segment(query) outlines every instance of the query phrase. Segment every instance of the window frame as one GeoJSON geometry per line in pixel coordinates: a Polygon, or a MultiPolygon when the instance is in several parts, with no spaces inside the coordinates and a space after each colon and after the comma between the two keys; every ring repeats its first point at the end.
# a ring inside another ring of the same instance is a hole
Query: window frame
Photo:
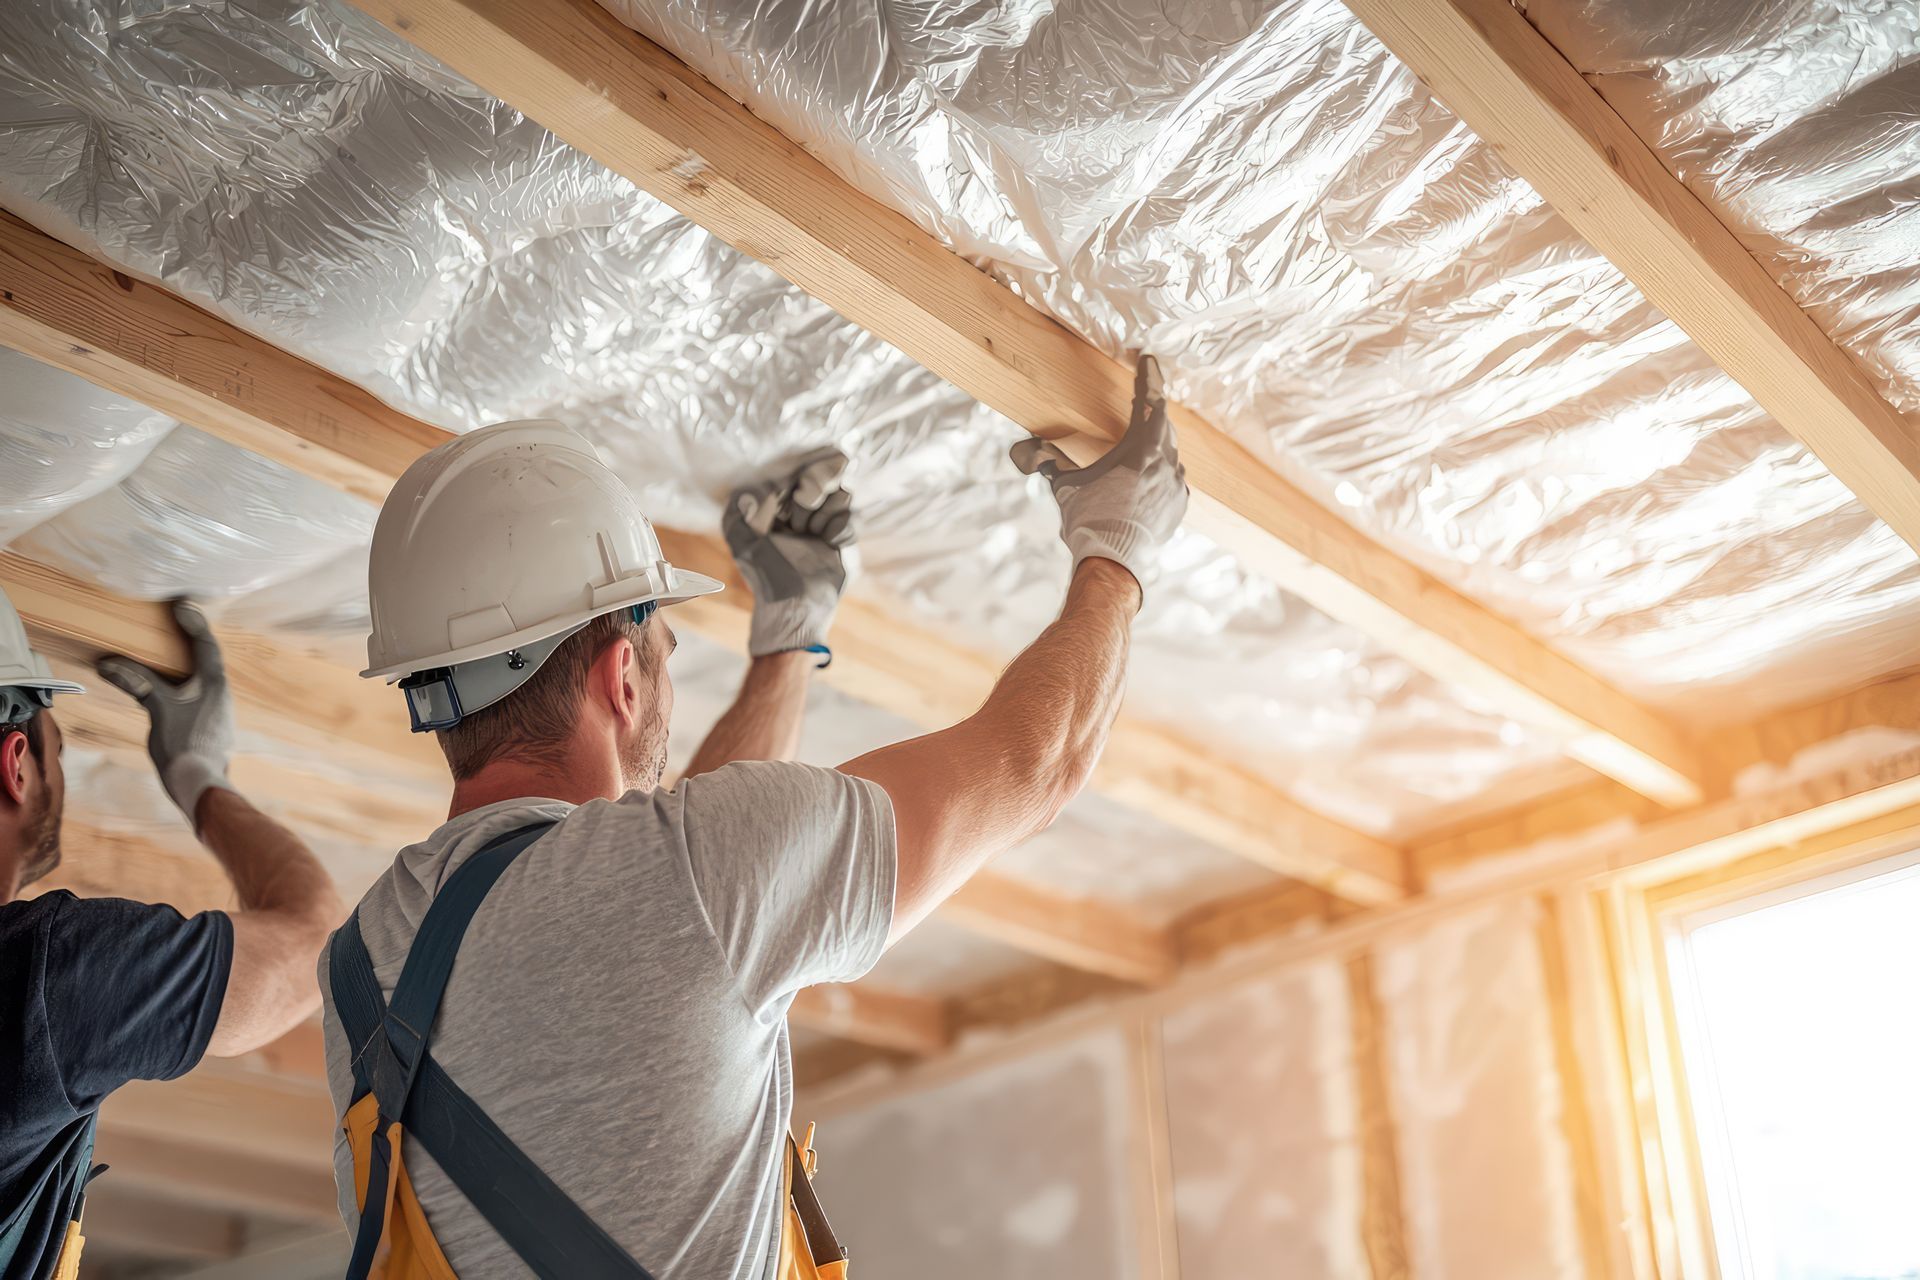
{"type": "Polygon", "coordinates": [[[1632,1139],[1640,1151],[1641,1192],[1649,1226],[1651,1274],[1663,1280],[1723,1280],[1704,1147],[1712,1140],[1700,1124],[1684,1064],[1681,1007],[1693,995],[1689,978],[1673,971],[1671,941],[1702,925],[1748,913],[1920,863],[1920,815],[1904,810],[1814,840],[1777,846],[1721,867],[1692,871],[1681,865],[1618,878],[1595,891],[1612,973],[1632,1139]]]}

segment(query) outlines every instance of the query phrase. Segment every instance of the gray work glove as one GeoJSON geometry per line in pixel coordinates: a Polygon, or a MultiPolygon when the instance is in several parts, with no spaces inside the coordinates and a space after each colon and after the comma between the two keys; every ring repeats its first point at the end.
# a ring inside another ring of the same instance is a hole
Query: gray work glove
{"type": "Polygon", "coordinates": [[[849,571],[846,552],[855,541],[851,494],[840,485],[849,460],[839,450],[829,448],[804,457],[783,477],[736,490],[728,499],[721,526],[737,566],[755,598],[748,645],[752,657],[804,649],[831,657],[826,641],[849,571]]]}
{"type": "Polygon", "coordinates": [[[195,605],[180,599],[172,604],[173,617],[190,642],[193,669],[186,679],[176,682],[125,656],[103,657],[96,665],[101,676],[140,702],[150,716],[149,752],[165,790],[190,821],[197,825],[196,810],[200,797],[211,787],[233,788],[226,775],[235,737],[229,689],[222,655],[204,615],[195,605]]]}
{"type": "Polygon", "coordinates": [[[1039,473],[1049,482],[1061,511],[1062,536],[1073,556],[1074,567],[1091,556],[1112,559],[1128,569],[1144,589],[1156,570],[1159,550],[1178,529],[1187,508],[1188,492],[1167,410],[1157,360],[1143,355],[1138,362],[1131,422],[1122,439],[1091,465],[1077,468],[1057,445],[1040,437],[1020,441],[1010,450],[1013,463],[1025,474],[1039,473]]]}

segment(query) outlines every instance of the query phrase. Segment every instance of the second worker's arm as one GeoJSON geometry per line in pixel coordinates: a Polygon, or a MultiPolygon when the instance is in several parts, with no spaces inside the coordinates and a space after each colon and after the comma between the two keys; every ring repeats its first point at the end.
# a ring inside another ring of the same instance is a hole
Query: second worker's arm
{"type": "Polygon", "coordinates": [[[804,458],[789,475],[777,481],[744,488],[731,495],[723,520],[723,533],[754,599],[749,669],[735,700],[710,731],[685,772],[692,777],[737,760],[790,760],[797,752],[810,675],[830,655],[826,643],[838,602],[848,577],[847,552],[855,540],[850,494],[839,484],[847,459],[832,449],[804,458]]]}
{"type": "Polygon", "coordinates": [[[125,657],[109,657],[99,663],[100,674],[143,704],[151,719],[149,750],[164,787],[233,882],[241,910],[232,913],[233,957],[220,1014],[207,1051],[216,1056],[234,1056],[265,1045],[293,1028],[319,1006],[314,965],[328,935],[344,916],[344,908],[330,877],[302,840],[234,791],[226,776],[234,738],[229,694],[222,656],[202,613],[189,603],[175,604],[175,618],[191,642],[194,669],[184,681],[174,682],[125,657]]]}
{"type": "Polygon", "coordinates": [[[1062,510],[1062,535],[1074,557],[1072,580],[1060,615],[1003,673],[981,709],[950,729],[880,749],[843,765],[841,771],[879,783],[893,803],[897,846],[897,881],[891,941],[904,935],[995,855],[1046,828],[1089,778],[1119,708],[1129,649],[1130,627],[1161,545],[1175,532],[1186,508],[1187,493],[1153,360],[1144,358],[1137,377],[1133,419],[1124,438],[1093,465],[1074,470],[1059,450],[1041,439],[1024,441],[1013,450],[1016,465],[1046,477],[1062,510]]]}

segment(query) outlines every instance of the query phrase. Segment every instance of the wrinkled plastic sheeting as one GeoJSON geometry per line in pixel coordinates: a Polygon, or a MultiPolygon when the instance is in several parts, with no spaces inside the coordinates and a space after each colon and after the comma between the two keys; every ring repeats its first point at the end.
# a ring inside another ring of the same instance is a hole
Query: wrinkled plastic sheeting
{"type": "Polygon", "coordinates": [[[124,479],[175,425],[170,418],[8,349],[0,348],[0,457],[0,545],[124,479]]]}
{"type": "Polygon", "coordinates": [[[1376,990],[1388,1054],[1390,1105],[1396,1128],[1409,1263],[1413,1273],[1436,1280],[1580,1280],[1585,1275],[1571,1153],[1560,1124],[1565,1092],[1556,1066],[1550,1006],[1539,948],[1539,906],[1529,899],[1453,916],[1414,937],[1387,943],[1376,952],[1376,990]]]}
{"type": "Polygon", "coordinates": [[[1243,984],[1170,1015],[1162,1025],[1180,1275],[1191,1280],[1237,1280],[1253,1276],[1318,1277],[1327,1280],[1372,1280],[1362,1233],[1364,1175],[1348,990],[1344,967],[1336,960],[1289,967],[1267,979],[1243,984]]]}
{"type": "Polygon", "coordinates": [[[1108,1032],[980,1071],[945,1086],[892,1099],[823,1123],[818,1136],[823,1161],[818,1186],[841,1238],[853,1242],[861,1268],[877,1276],[940,1280],[971,1280],[986,1271],[1011,1280],[1130,1280],[1138,1275],[1128,1194],[1127,1136],[1131,1115],[1124,1039],[1108,1032]]]}
{"type": "MultiPolygon", "coordinates": [[[[616,15],[669,48],[872,195],[905,213],[1110,353],[1158,351],[1173,393],[1444,578],[1536,631],[1629,691],[1703,718],[1730,718],[1867,679],[1920,658],[1920,572],[1913,555],[1364,31],[1338,0],[1211,5],[1183,0],[1072,0],[963,6],[919,2],[822,6],[806,0],[602,0],[616,15]]],[[[1696,164],[1737,168],[1741,201],[1777,207],[1803,299],[1890,374],[1913,363],[1914,202],[1900,194],[1915,181],[1910,13],[1880,31],[1885,4],[1772,6],[1751,40],[1719,34],[1751,20],[1753,5],[1692,0],[1676,24],[1665,1],[1558,0],[1613,36],[1597,62],[1639,69],[1682,106],[1764,46],[1764,66],[1726,95],[1763,121],[1774,100],[1813,107],[1803,128],[1750,129],[1762,143],[1727,161],[1722,132],[1699,130],[1696,164]],[[1646,64],[1670,54],[1692,58],[1671,83],[1646,64]],[[1844,108],[1833,87],[1871,82],[1844,108]]]]}
{"type": "MultiPolygon", "coordinates": [[[[56,0],[0,10],[0,190],[40,226],[184,295],[426,418],[457,429],[508,417],[554,415],[593,436],[661,523],[710,528],[729,486],[797,451],[833,441],[856,458],[870,586],[920,623],[1009,656],[1053,616],[1068,568],[1042,481],[1015,474],[1003,457],[1013,426],[342,5],[268,0],[136,9],[56,0]]],[[[1211,542],[1189,534],[1174,544],[1140,625],[1132,707],[1233,752],[1328,811],[1375,830],[1399,829],[1509,779],[1538,776],[1558,754],[1556,744],[1469,706],[1362,637],[1247,575],[1211,542]]],[[[66,563],[142,591],[271,591],[259,607],[299,626],[354,627],[365,607],[335,535],[354,522],[327,498],[283,492],[278,512],[233,511],[216,550],[211,523],[180,501],[153,525],[116,504],[104,529],[73,521],[57,544],[66,563]],[[305,519],[316,541],[269,573],[259,551],[305,519]],[[206,583],[167,549],[174,519],[193,526],[174,541],[221,568],[206,583]],[[149,577],[138,541],[150,535],[162,550],[149,577]]],[[[1283,241],[1267,240],[1256,268],[1221,255],[1223,279],[1266,282],[1283,241]]],[[[1104,151],[1119,171],[1135,163],[1115,148],[1139,131],[1124,110],[1104,151]]],[[[1265,186],[1240,205],[1237,225],[1267,224],[1265,186]]],[[[1286,73],[1304,89],[1320,75],[1316,56],[1286,73]]],[[[949,33],[955,58],[980,34],[962,22],[949,33]]],[[[1139,275],[1115,238],[1114,271],[1139,275]]]]}
{"type": "Polygon", "coordinates": [[[1920,10],[1907,0],[1812,0],[1767,4],[1732,0],[1528,0],[1527,16],[1690,187],[1770,266],[1796,300],[1861,362],[1891,402],[1908,414],[1920,413],[1920,204],[1920,10]]]}
{"type": "Polygon", "coordinates": [[[130,596],[151,598],[184,595],[215,598],[242,594],[289,581],[370,540],[374,513],[371,506],[242,449],[184,427],[164,438],[126,479],[37,527],[15,544],[22,553],[130,596]]]}

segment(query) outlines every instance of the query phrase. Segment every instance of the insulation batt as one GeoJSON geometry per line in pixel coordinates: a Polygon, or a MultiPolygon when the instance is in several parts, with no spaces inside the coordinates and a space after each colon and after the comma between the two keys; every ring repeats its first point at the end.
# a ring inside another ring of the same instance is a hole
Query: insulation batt
{"type": "MultiPolygon", "coordinates": [[[[0,11],[0,194],[40,226],[205,305],[420,415],[458,430],[499,418],[553,414],[593,435],[660,522],[711,528],[720,494],[756,469],[830,440],[858,459],[869,589],[899,601],[911,618],[1008,654],[1049,620],[1066,577],[1056,518],[1037,482],[1014,473],[1003,455],[1015,428],[346,8],[263,3],[128,7],[48,2],[0,11]]],[[[1509,778],[1540,787],[1554,779],[1552,744],[1467,706],[1374,645],[1240,571],[1216,546],[1189,536],[1173,546],[1142,629],[1134,708],[1232,750],[1325,809],[1377,830],[1395,828],[1509,778]]],[[[351,629],[361,602],[352,587],[364,546],[307,568],[307,543],[354,524],[325,492],[289,480],[280,522],[232,511],[234,554],[210,555],[200,583],[156,575],[142,593],[243,594],[249,617],[351,629]],[[296,574],[272,584],[222,567],[260,564],[260,543],[273,543],[296,574]]],[[[206,528],[187,501],[121,504],[141,518],[62,539],[76,571],[134,573],[182,522],[206,528]]]]}
{"type": "MultiPolygon", "coordinates": [[[[1738,715],[1911,662],[1920,584],[1913,557],[1515,179],[1331,0],[1231,6],[1103,0],[1061,4],[657,4],[616,9],[829,161],[1108,350],[1156,349],[1178,394],[1389,541],[1617,681],[1688,715],[1738,715]]],[[[36,223],[449,427],[552,414],[592,434],[662,523],[708,526],[727,487],[799,449],[833,441],[856,457],[870,583],[919,622],[1004,654],[1035,633],[1056,603],[1066,566],[1043,495],[1003,462],[1015,428],[358,15],[332,3],[145,4],[42,0],[0,11],[0,197],[36,223]]],[[[1316,806],[1373,830],[1399,833],[1469,796],[1518,800],[1563,778],[1552,742],[1483,712],[1189,536],[1173,545],[1141,626],[1132,707],[1236,753],[1316,806]]],[[[144,593],[266,594],[300,624],[346,630],[359,614],[350,518],[331,496],[290,484],[276,517],[236,510],[224,535],[157,483],[101,521],[76,509],[62,539],[70,567],[130,574],[182,530],[236,541],[191,584],[160,554],[144,593]]]]}
{"type": "MultiPolygon", "coordinates": [[[[1109,352],[1158,351],[1172,391],[1394,546],[1628,690],[1692,718],[1736,718],[1915,662],[1920,566],[1902,544],[1390,57],[1337,0],[1030,0],[956,7],[927,0],[822,6],[807,0],[601,0],[877,198],[900,210],[1109,352]]],[[[1874,369],[1904,409],[1920,403],[1915,184],[1920,177],[1915,8],[1892,0],[1755,4],[1748,0],[1546,0],[1528,12],[1571,15],[1576,65],[1630,77],[1646,108],[1631,118],[1712,189],[1735,224],[1762,229],[1791,288],[1874,369]]]]}

